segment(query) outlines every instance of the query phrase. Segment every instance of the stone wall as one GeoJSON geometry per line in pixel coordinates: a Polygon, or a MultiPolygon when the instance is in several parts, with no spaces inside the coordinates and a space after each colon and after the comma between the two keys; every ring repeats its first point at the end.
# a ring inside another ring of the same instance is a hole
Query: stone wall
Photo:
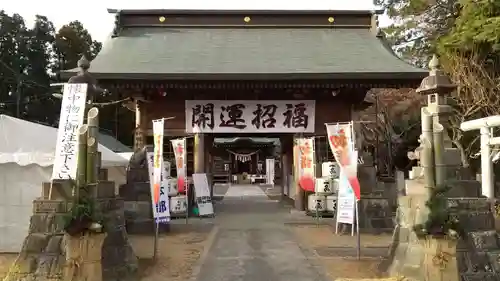
{"type": "Polygon", "coordinates": [[[377,233],[384,232],[392,232],[394,225],[394,215],[396,207],[395,201],[397,200],[397,186],[394,179],[377,179],[376,170],[371,155],[365,153],[363,156],[363,164],[358,164],[358,176],[360,183],[361,192],[360,209],[360,218],[359,216],[360,229],[365,232],[377,233]]]}
{"type": "MultiPolygon", "coordinates": [[[[71,204],[64,198],[65,194],[71,194],[70,184],[61,184],[54,186],[52,197],[57,199],[50,200],[46,195],[34,201],[33,206],[33,214],[30,221],[29,231],[24,241],[19,255],[4,281],[62,280],[63,271],[68,263],[64,250],[66,243],[64,228],[66,214],[71,208],[71,204]]],[[[124,203],[122,199],[116,198],[114,183],[103,180],[98,184],[94,193],[97,197],[96,202],[96,209],[103,214],[103,226],[107,235],[102,247],[102,279],[108,281],[129,281],[137,280],[138,261],[128,240],[128,236],[125,229],[124,212],[124,203]]],[[[44,184],[43,195],[49,194],[50,184],[44,184]]]]}
{"type": "MultiPolygon", "coordinates": [[[[127,183],[119,187],[119,196],[124,199],[125,213],[125,221],[127,232],[133,234],[152,234],[155,232],[152,208],[151,191],[150,180],[146,152],[152,149],[152,146],[147,146],[132,155],[127,172],[127,183]]],[[[169,224],[160,224],[159,232],[167,232],[169,229],[169,224]]]]}
{"type": "MultiPolygon", "coordinates": [[[[465,229],[466,235],[458,241],[456,252],[458,271],[462,281],[484,280],[500,280],[500,241],[497,233],[494,228],[494,218],[491,209],[491,203],[485,198],[479,198],[480,186],[477,181],[466,181],[454,180],[448,182],[454,186],[448,193],[448,207],[459,219],[460,223],[465,229]]],[[[415,224],[424,220],[426,213],[426,196],[413,190],[415,193],[399,197],[398,224],[395,232],[396,236],[392,249],[391,255],[392,263],[388,270],[391,275],[405,276],[414,280],[423,280],[422,263],[423,251],[422,244],[412,229],[415,224]]]]}

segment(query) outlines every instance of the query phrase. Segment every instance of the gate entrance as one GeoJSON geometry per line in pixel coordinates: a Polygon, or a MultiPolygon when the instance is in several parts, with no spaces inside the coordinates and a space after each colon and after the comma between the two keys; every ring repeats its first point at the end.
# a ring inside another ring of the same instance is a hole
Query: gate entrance
{"type": "MultiPolygon", "coordinates": [[[[135,112],[135,149],[139,150],[147,144],[145,136],[152,135],[152,120],[168,117],[176,117],[165,122],[165,140],[178,137],[188,137],[187,177],[193,173],[206,173],[212,181],[222,180],[215,175],[216,154],[211,153],[215,138],[222,138],[221,134],[229,134],[233,138],[240,135],[266,137],[278,133],[282,150],[278,157],[275,185],[296,187],[298,183],[289,184],[293,166],[297,166],[293,153],[293,137],[326,136],[324,123],[356,121],[356,111],[363,110],[365,95],[371,88],[416,87],[426,75],[428,71],[406,64],[385,47],[383,35],[379,32],[377,14],[372,11],[263,11],[129,10],[113,11],[118,19],[112,36],[104,45],[108,47],[93,60],[91,66],[85,64],[85,77],[99,80],[99,85],[122,98],[131,98],[128,108],[135,112]]],[[[240,175],[256,173],[259,162],[228,161],[217,165],[228,165],[228,172],[240,175]]],[[[296,208],[303,209],[304,196],[298,190],[294,197],[296,208]]],[[[62,72],[63,77],[72,77],[79,69],[62,72]]]]}

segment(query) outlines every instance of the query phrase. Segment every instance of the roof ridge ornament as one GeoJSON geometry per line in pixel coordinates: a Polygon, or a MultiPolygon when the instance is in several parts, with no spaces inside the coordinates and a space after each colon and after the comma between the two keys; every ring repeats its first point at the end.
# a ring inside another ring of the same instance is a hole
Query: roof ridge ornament
{"type": "Polygon", "coordinates": [[[81,55],[83,56],[78,60],[77,65],[82,71],[83,72],[87,72],[90,67],[90,62],[86,57],[85,55],[81,55]]]}
{"type": "Polygon", "coordinates": [[[114,38],[119,36],[121,32],[122,29],[121,24],[121,12],[122,11],[118,10],[115,15],[114,27],[112,33],[111,38],[114,38]]]}
{"type": "Polygon", "coordinates": [[[88,70],[90,69],[91,64],[84,54],[78,61],[77,65],[79,69],[78,73],[76,75],[69,78],[68,83],[74,83],[78,84],[80,83],[87,84],[89,88],[88,89],[88,100],[93,100],[93,97],[97,94],[103,93],[105,90],[101,88],[97,85],[97,80],[90,74],[88,70]]]}

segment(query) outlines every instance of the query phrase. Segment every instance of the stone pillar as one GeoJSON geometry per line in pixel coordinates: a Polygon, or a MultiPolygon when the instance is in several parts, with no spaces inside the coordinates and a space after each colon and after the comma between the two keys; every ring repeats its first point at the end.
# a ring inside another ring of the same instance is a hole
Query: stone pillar
{"type": "Polygon", "coordinates": [[[146,117],[146,110],[145,105],[143,100],[139,98],[135,98],[135,130],[134,147],[134,151],[137,151],[143,148],[146,144],[146,130],[147,130],[146,126],[147,122],[146,117]]]}
{"type": "Polygon", "coordinates": [[[204,138],[204,134],[203,134],[198,133],[194,135],[194,173],[205,173],[205,149],[204,145],[205,143],[204,138]]]}

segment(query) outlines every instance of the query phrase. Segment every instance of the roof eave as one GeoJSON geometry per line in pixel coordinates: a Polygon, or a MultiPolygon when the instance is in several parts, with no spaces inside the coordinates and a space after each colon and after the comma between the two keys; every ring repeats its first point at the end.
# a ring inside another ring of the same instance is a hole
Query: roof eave
{"type": "Polygon", "coordinates": [[[226,15],[243,14],[266,15],[270,14],[295,15],[311,15],[329,13],[353,15],[362,14],[375,14],[379,15],[384,13],[384,9],[364,10],[337,10],[333,9],[317,10],[272,10],[268,9],[258,10],[227,10],[205,9],[147,9],[143,10],[133,9],[117,9],[107,8],[108,13],[115,14],[117,13],[133,15],[154,15],[173,14],[196,15],[226,15]]]}
{"type": "MultiPolygon", "coordinates": [[[[371,79],[375,80],[380,79],[384,80],[388,79],[401,80],[417,80],[419,84],[422,79],[428,75],[428,71],[402,72],[379,72],[329,73],[110,73],[94,72],[90,69],[91,74],[97,79],[102,80],[124,79],[133,80],[286,80],[306,80],[310,79],[315,80],[342,80],[371,79]]],[[[76,69],[61,72],[61,78],[66,79],[76,74],[76,69]]]]}

